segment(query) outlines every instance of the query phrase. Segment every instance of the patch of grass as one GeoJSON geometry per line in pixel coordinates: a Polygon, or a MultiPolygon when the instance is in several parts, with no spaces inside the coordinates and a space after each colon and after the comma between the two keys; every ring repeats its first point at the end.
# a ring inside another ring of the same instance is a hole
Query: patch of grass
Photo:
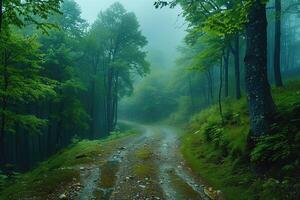
{"type": "Polygon", "coordinates": [[[181,149],[184,157],[195,173],[201,177],[203,177],[205,181],[215,189],[217,190],[221,190],[225,197],[225,199],[235,200],[252,199],[256,198],[248,198],[251,196],[247,191],[249,187],[249,184],[247,184],[247,180],[253,180],[254,176],[250,173],[243,173],[233,172],[233,168],[234,164],[230,159],[224,159],[221,155],[221,153],[214,149],[214,147],[210,144],[202,143],[201,145],[197,145],[193,142],[198,140],[198,137],[194,135],[187,135],[184,140],[181,149]]]}
{"type": "Polygon", "coordinates": [[[139,179],[142,179],[147,177],[151,177],[153,174],[154,169],[153,166],[144,164],[138,164],[133,167],[134,173],[139,179]]]}
{"type": "Polygon", "coordinates": [[[194,116],[188,125],[188,133],[183,137],[181,150],[185,158],[195,173],[199,174],[208,184],[221,191],[226,199],[235,200],[241,200],[245,199],[249,200],[282,199],[295,199],[296,196],[300,196],[297,192],[300,184],[297,180],[299,169],[299,146],[298,139],[300,142],[300,80],[292,81],[283,88],[273,88],[273,94],[281,120],[275,125],[274,131],[275,136],[267,138],[258,144],[258,148],[254,149],[250,155],[246,148],[249,131],[249,120],[247,108],[246,99],[237,100],[227,100],[224,103],[224,117],[225,125],[222,124],[217,106],[214,106],[194,116]],[[260,161],[262,157],[268,161],[268,172],[263,172],[263,176],[255,173],[253,167],[255,163],[250,162],[250,158],[255,155],[260,161]]]}
{"type": "Polygon", "coordinates": [[[153,155],[151,151],[148,147],[143,147],[139,149],[135,152],[135,155],[136,157],[139,161],[140,162],[133,166],[134,174],[141,179],[148,177],[150,177],[154,175],[154,165],[152,162],[153,155]]]}
{"type": "Polygon", "coordinates": [[[135,155],[138,159],[145,160],[149,160],[152,156],[152,151],[151,153],[150,149],[146,148],[141,148],[143,149],[139,149],[135,154],[135,155]]]}
{"type": "MultiPolygon", "coordinates": [[[[58,189],[67,187],[74,179],[79,180],[79,171],[74,168],[74,166],[91,164],[96,162],[97,158],[104,156],[115,150],[125,138],[133,136],[131,131],[126,133],[116,133],[102,140],[92,141],[84,140],[72,145],[56,154],[46,161],[41,163],[32,171],[19,175],[16,179],[5,184],[6,187],[0,192],[0,199],[7,200],[23,199],[27,197],[34,197],[42,200],[47,199],[48,195],[51,194],[58,189]]],[[[109,181],[103,183],[107,186],[110,185],[109,181]]]]}

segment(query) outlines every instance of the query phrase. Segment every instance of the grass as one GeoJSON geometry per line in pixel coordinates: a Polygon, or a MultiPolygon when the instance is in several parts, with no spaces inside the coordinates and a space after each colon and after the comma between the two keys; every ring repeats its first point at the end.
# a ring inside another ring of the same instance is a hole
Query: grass
{"type": "Polygon", "coordinates": [[[142,179],[154,176],[155,170],[154,164],[152,158],[153,158],[153,154],[150,149],[149,147],[143,147],[141,148],[135,152],[135,156],[140,162],[135,164],[133,167],[134,174],[140,179],[142,179]]]}
{"type": "MultiPolygon", "coordinates": [[[[44,162],[40,163],[38,167],[31,171],[17,176],[16,178],[5,183],[5,188],[0,193],[0,199],[10,200],[30,198],[35,197],[42,200],[47,199],[49,195],[55,192],[61,188],[67,187],[70,184],[75,180],[79,181],[80,174],[78,170],[75,166],[80,165],[88,165],[96,162],[97,158],[104,156],[115,150],[114,148],[118,147],[124,138],[129,137],[133,134],[131,131],[126,133],[116,133],[104,139],[95,141],[81,141],[63,150],[44,162]]],[[[110,185],[110,181],[106,181],[104,185],[110,185]]]]}
{"type": "MultiPolygon", "coordinates": [[[[273,96],[282,119],[278,124],[279,128],[277,128],[274,134],[282,134],[285,129],[294,144],[291,147],[287,153],[287,158],[278,162],[274,162],[269,171],[263,172],[264,178],[253,171],[255,171],[252,164],[249,160],[250,155],[246,148],[249,131],[249,122],[246,100],[242,98],[240,101],[228,100],[224,103],[224,111],[225,125],[222,125],[217,106],[214,106],[194,116],[188,125],[188,131],[182,139],[182,143],[181,150],[185,158],[195,173],[202,177],[208,184],[217,190],[221,190],[225,199],[236,200],[293,199],[292,195],[287,194],[292,192],[299,184],[299,180],[292,184],[291,182],[286,183],[285,180],[295,179],[291,174],[280,177],[278,174],[282,171],[280,166],[293,166],[294,159],[289,155],[295,155],[295,150],[291,150],[299,147],[295,141],[297,134],[297,130],[300,134],[299,120],[300,106],[300,81],[295,80],[290,82],[283,88],[273,88],[273,96]],[[281,190],[281,194],[277,193],[281,190]]],[[[278,141],[274,142],[269,149],[265,150],[266,157],[270,157],[267,151],[279,145],[278,141]]],[[[280,147],[271,154],[278,154],[285,150],[280,147]]],[[[297,166],[293,172],[297,172],[297,166]]]]}

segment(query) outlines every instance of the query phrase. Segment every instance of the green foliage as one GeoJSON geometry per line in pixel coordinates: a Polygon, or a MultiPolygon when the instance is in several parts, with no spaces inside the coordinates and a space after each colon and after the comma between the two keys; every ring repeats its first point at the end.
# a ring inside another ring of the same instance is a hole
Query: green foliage
{"type": "Polygon", "coordinates": [[[20,1],[18,0],[11,0],[7,1],[3,1],[3,21],[5,25],[14,25],[21,28],[29,24],[33,24],[37,26],[38,29],[42,29],[43,31],[47,31],[47,29],[52,28],[53,24],[47,22],[48,17],[54,13],[60,13],[59,9],[61,4],[64,0],[35,0],[37,1],[27,0],[20,1]]]}
{"type": "Polygon", "coordinates": [[[218,114],[218,109],[215,107],[210,108],[194,116],[192,120],[189,124],[189,132],[183,140],[182,152],[194,171],[198,173],[216,189],[220,189],[223,193],[225,198],[232,199],[257,199],[261,200],[268,199],[275,199],[282,200],[289,199],[293,200],[299,198],[299,154],[300,150],[299,143],[299,124],[296,122],[299,117],[299,92],[299,80],[295,81],[291,81],[284,89],[274,89],[274,96],[280,112],[280,118],[278,124],[273,124],[272,133],[266,136],[258,138],[254,149],[248,150],[247,145],[249,129],[247,107],[245,99],[238,101],[227,101],[224,106],[224,118],[225,123],[222,127],[218,114]],[[254,167],[260,171],[259,175],[253,171],[254,167]]]}
{"type": "Polygon", "coordinates": [[[7,101],[7,107],[1,107],[2,118],[3,117],[6,123],[4,129],[9,132],[14,132],[15,127],[17,124],[26,130],[30,130],[30,133],[38,133],[40,129],[47,124],[47,120],[39,119],[38,117],[25,113],[20,110],[14,108],[15,106],[37,102],[56,95],[54,89],[56,85],[56,82],[42,75],[41,75],[43,55],[39,51],[39,45],[35,37],[27,37],[27,38],[17,34],[3,33],[0,38],[2,46],[0,53],[2,56],[3,61],[0,65],[0,70],[3,77],[0,81],[0,88],[1,86],[0,95],[3,101],[7,101]]]}
{"type": "Polygon", "coordinates": [[[172,97],[170,92],[167,87],[168,83],[167,81],[161,79],[161,74],[164,72],[154,72],[145,79],[141,81],[135,89],[133,96],[126,99],[122,102],[123,106],[122,105],[123,109],[120,113],[124,115],[135,120],[139,120],[148,122],[152,122],[164,119],[168,117],[175,110],[176,106],[176,101],[172,97]]]}
{"type": "Polygon", "coordinates": [[[60,194],[60,189],[66,187],[74,181],[74,177],[78,182],[80,178],[80,173],[77,169],[79,164],[83,165],[88,164],[98,164],[99,155],[105,154],[111,154],[111,152],[115,151],[115,146],[120,146],[123,140],[131,136],[132,133],[124,133],[123,133],[109,137],[105,139],[94,141],[81,141],[67,148],[53,156],[49,159],[41,163],[33,170],[29,172],[21,174],[16,174],[18,175],[9,179],[7,176],[0,174],[0,186],[2,182],[5,186],[0,193],[0,199],[10,199],[31,198],[34,196],[41,200],[49,198],[49,195],[54,194],[56,199],[60,194]]]}

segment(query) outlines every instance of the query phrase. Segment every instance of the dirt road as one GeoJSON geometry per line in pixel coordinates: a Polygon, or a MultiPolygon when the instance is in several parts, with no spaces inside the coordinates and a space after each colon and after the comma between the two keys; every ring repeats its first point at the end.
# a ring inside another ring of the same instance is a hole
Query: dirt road
{"type": "Polygon", "coordinates": [[[179,153],[178,142],[179,135],[175,129],[165,126],[153,126],[143,125],[125,122],[138,128],[141,133],[125,143],[98,165],[90,166],[81,168],[81,182],[82,188],[76,196],[78,200],[98,199],[105,200],[160,200],[164,199],[173,200],[205,200],[209,199],[204,193],[204,187],[192,175],[188,167],[186,167],[179,153]]]}

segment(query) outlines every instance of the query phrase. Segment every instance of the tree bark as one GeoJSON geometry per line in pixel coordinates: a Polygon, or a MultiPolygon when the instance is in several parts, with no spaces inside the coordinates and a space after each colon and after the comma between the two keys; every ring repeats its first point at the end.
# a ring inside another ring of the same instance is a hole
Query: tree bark
{"type": "Polygon", "coordinates": [[[277,87],[282,87],[283,85],[281,74],[281,33],[281,0],[275,0],[275,39],[274,58],[274,73],[275,83],[277,87]]]}
{"type": "Polygon", "coordinates": [[[219,79],[220,77],[219,94],[218,102],[219,104],[219,110],[222,123],[223,125],[224,123],[223,113],[222,106],[222,95],[223,79],[223,56],[221,56],[220,63],[220,75],[219,79]]]}
{"type": "Polygon", "coordinates": [[[223,89],[225,89],[224,93],[225,97],[228,97],[229,95],[229,76],[228,72],[229,62],[230,53],[228,48],[227,47],[226,53],[224,59],[224,84],[225,88],[223,89]]]}
{"type": "Polygon", "coordinates": [[[213,104],[213,82],[211,73],[209,69],[208,69],[206,74],[208,82],[208,95],[210,103],[211,104],[213,104]]]}
{"type": "Polygon", "coordinates": [[[259,0],[255,0],[249,11],[248,16],[249,23],[246,26],[246,40],[247,48],[246,46],[245,67],[245,80],[248,104],[249,108],[250,120],[250,124],[252,136],[261,136],[266,134],[269,132],[273,117],[275,113],[275,105],[271,93],[271,91],[267,76],[267,26],[266,9],[266,5],[259,0]]]}
{"type": "Polygon", "coordinates": [[[6,93],[8,88],[8,83],[9,85],[8,78],[9,78],[7,66],[7,55],[6,50],[4,50],[3,55],[3,93],[4,93],[1,99],[1,106],[2,110],[1,115],[0,137],[0,165],[3,165],[5,162],[5,139],[6,121],[6,114],[5,112],[7,111],[8,101],[6,93]]]}
{"type": "Polygon", "coordinates": [[[235,47],[234,59],[235,67],[235,87],[236,93],[235,91],[236,97],[236,99],[240,99],[241,97],[240,79],[240,44],[239,40],[240,36],[238,32],[235,37],[234,45],[235,47]]]}
{"type": "Polygon", "coordinates": [[[193,111],[196,111],[196,105],[195,107],[194,97],[192,85],[192,79],[191,74],[188,74],[189,89],[190,96],[191,102],[191,104],[193,111]]]}
{"type": "Polygon", "coordinates": [[[3,0],[0,0],[0,34],[2,32],[2,28],[3,18],[3,0]]]}

